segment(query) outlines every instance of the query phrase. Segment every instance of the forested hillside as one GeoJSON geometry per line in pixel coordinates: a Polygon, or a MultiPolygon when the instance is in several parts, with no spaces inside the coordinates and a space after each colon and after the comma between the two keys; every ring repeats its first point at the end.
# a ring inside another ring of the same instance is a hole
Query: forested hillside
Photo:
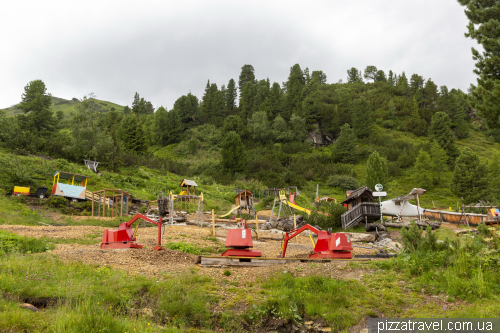
{"type": "Polygon", "coordinates": [[[479,114],[470,105],[464,92],[434,82],[417,74],[386,72],[374,66],[367,66],[363,71],[353,68],[347,70],[346,82],[327,83],[327,75],[320,70],[311,71],[296,64],[290,68],[288,80],[282,84],[258,77],[252,65],[243,65],[239,78],[220,85],[209,81],[201,99],[189,93],[178,98],[171,111],[162,106],[155,110],[150,102],[136,93],[130,107],[99,101],[93,95],[69,101],[50,96],[48,88],[41,80],[32,81],[25,86],[21,103],[0,114],[0,139],[5,150],[24,155],[46,155],[78,163],[85,159],[101,161],[100,169],[118,172],[123,167],[145,166],[189,177],[198,176],[205,182],[229,184],[236,180],[245,180],[248,187],[281,187],[289,185],[304,187],[319,183],[339,195],[345,190],[364,185],[372,186],[378,182],[383,183],[392,195],[404,194],[414,187],[425,187],[436,204],[451,204],[461,197],[470,203],[479,200],[494,201],[499,193],[500,170],[498,166],[500,151],[495,131],[487,130],[479,114]]]}

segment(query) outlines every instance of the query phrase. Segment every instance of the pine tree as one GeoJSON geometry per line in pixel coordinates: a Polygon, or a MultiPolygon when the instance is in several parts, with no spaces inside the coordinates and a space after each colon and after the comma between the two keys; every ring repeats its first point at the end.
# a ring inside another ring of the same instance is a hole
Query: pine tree
{"type": "Polygon", "coordinates": [[[432,163],[432,169],[434,181],[435,185],[441,184],[442,176],[448,169],[447,161],[448,159],[446,152],[436,141],[432,141],[430,150],[432,163]]]}
{"type": "Polygon", "coordinates": [[[255,85],[255,71],[253,66],[251,65],[246,64],[241,68],[241,72],[239,78],[239,84],[240,100],[243,93],[244,88],[247,83],[250,82],[255,85]]]}
{"type": "Polygon", "coordinates": [[[390,86],[395,86],[396,84],[396,80],[394,74],[392,70],[390,70],[389,73],[387,82],[388,82],[390,86]]]}
{"type": "Polygon", "coordinates": [[[222,158],[221,162],[223,169],[227,172],[231,174],[238,173],[242,173],[246,171],[248,167],[248,159],[246,151],[244,146],[239,135],[235,131],[231,131],[226,134],[225,138],[221,146],[221,154],[222,158]]]}
{"type": "Polygon", "coordinates": [[[353,124],[353,128],[358,138],[368,137],[370,133],[373,126],[372,113],[371,107],[369,103],[365,98],[366,97],[362,97],[352,101],[350,104],[351,110],[351,116],[353,124]]]}
{"type": "Polygon", "coordinates": [[[247,82],[243,91],[241,94],[240,103],[239,107],[241,118],[245,121],[250,118],[252,117],[252,113],[254,102],[254,101],[256,94],[256,88],[253,82],[247,82]]]}
{"type": "Polygon", "coordinates": [[[322,85],[326,84],[327,80],[327,76],[326,75],[323,71],[319,70],[320,71],[313,71],[311,77],[311,81],[320,85],[322,85]]]}
{"type": "Polygon", "coordinates": [[[135,114],[139,114],[140,102],[140,97],[138,93],[136,92],[134,96],[134,99],[132,103],[132,110],[135,114]]]}
{"type": "Polygon", "coordinates": [[[466,6],[465,13],[469,20],[468,31],[465,36],[476,40],[482,46],[484,50],[482,54],[472,47],[473,60],[476,60],[476,69],[473,71],[478,75],[477,82],[477,86],[471,85],[471,106],[478,110],[490,129],[500,129],[500,2],[492,0],[458,0],[461,5],[466,6]]]}
{"type": "Polygon", "coordinates": [[[362,82],[362,78],[361,72],[357,69],[353,67],[351,69],[347,70],[348,77],[347,78],[347,82],[349,83],[353,83],[362,82]]]}
{"type": "Polygon", "coordinates": [[[417,157],[414,169],[413,177],[415,182],[415,187],[420,187],[426,189],[431,189],[433,183],[432,166],[431,158],[428,153],[421,149],[417,157]]]}
{"type": "Polygon", "coordinates": [[[173,110],[167,113],[167,128],[164,136],[166,144],[170,144],[177,143],[182,141],[182,134],[184,130],[184,126],[182,122],[181,118],[178,113],[173,110]]]}
{"type": "Polygon", "coordinates": [[[375,82],[387,82],[387,79],[384,71],[382,70],[378,70],[375,76],[374,81],[375,82]]]}
{"type": "Polygon", "coordinates": [[[167,121],[168,115],[168,113],[166,109],[162,106],[157,109],[154,115],[154,125],[155,123],[154,129],[155,143],[163,146],[167,144],[166,139],[164,136],[166,132],[168,125],[167,121]]]}
{"type": "Polygon", "coordinates": [[[213,100],[215,96],[214,95],[214,90],[217,90],[218,90],[216,84],[214,89],[213,83],[212,85],[208,79],[204,94],[202,98],[200,106],[202,118],[202,121],[206,123],[210,121],[212,117],[213,113],[213,100]]]}
{"type": "Polygon", "coordinates": [[[417,74],[413,74],[410,79],[410,84],[411,92],[414,96],[420,89],[423,89],[424,85],[424,81],[423,77],[417,74]]]}
{"type": "Polygon", "coordinates": [[[348,163],[355,164],[357,159],[356,146],[356,136],[353,130],[348,123],[341,127],[341,131],[339,136],[332,148],[332,160],[335,162],[348,163]]]}
{"type": "Polygon", "coordinates": [[[285,100],[287,108],[287,119],[290,119],[291,114],[292,114],[296,111],[300,112],[302,104],[302,92],[305,85],[305,80],[304,75],[299,65],[300,64],[296,64],[291,67],[289,76],[288,80],[285,84],[286,92],[285,100]]]}
{"type": "Polygon", "coordinates": [[[452,112],[452,120],[454,124],[455,128],[455,136],[460,139],[468,137],[469,133],[469,126],[466,120],[466,114],[465,110],[466,102],[459,94],[454,94],[452,97],[452,106],[451,104],[452,112]]]}
{"type": "Polygon", "coordinates": [[[380,156],[378,152],[374,151],[369,157],[367,163],[365,181],[366,185],[371,189],[374,189],[374,186],[379,183],[384,186],[384,190],[388,190],[388,182],[387,184],[388,177],[388,173],[386,160],[380,156]]]}
{"type": "Polygon", "coordinates": [[[234,79],[230,79],[226,89],[225,100],[227,114],[233,114],[234,111],[236,107],[236,103],[237,93],[234,79]]]}
{"type": "Polygon", "coordinates": [[[377,72],[377,67],[375,66],[367,66],[365,70],[364,77],[365,79],[369,79],[373,80],[374,83],[376,78],[377,72]]]}
{"type": "Polygon", "coordinates": [[[262,111],[261,106],[270,93],[270,84],[269,79],[265,80],[263,79],[258,82],[256,89],[256,95],[254,99],[253,106],[253,112],[262,111]]]}
{"type": "Polygon", "coordinates": [[[415,97],[413,97],[413,104],[412,108],[411,119],[409,123],[408,124],[408,130],[412,132],[416,135],[418,136],[425,135],[427,124],[425,121],[420,118],[419,107],[415,97]]]}
{"type": "Polygon", "coordinates": [[[390,100],[388,105],[387,112],[387,119],[390,120],[394,120],[397,118],[396,113],[396,108],[394,103],[393,100],[390,100]]]}
{"type": "Polygon", "coordinates": [[[178,115],[184,127],[188,128],[192,127],[201,116],[200,114],[201,112],[199,105],[199,101],[198,98],[190,93],[186,94],[188,95],[183,95],[175,101],[172,111],[178,115]]]}
{"type": "Polygon", "coordinates": [[[438,112],[433,115],[431,122],[431,125],[429,129],[429,138],[436,141],[446,152],[448,157],[448,162],[451,166],[458,154],[458,149],[455,143],[455,138],[451,128],[450,120],[447,114],[442,112],[438,112]]]}
{"type": "Polygon", "coordinates": [[[457,159],[453,173],[450,186],[451,191],[456,195],[464,198],[465,203],[475,203],[481,200],[488,200],[488,173],[486,165],[481,162],[478,156],[473,153],[470,149],[466,147],[457,159]]]}
{"type": "Polygon", "coordinates": [[[45,85],[42,80],[36,80],[28,83],[24,88],[24,92],[22,95],[22,101],[18,106],[26,116],[21,115],[17,117],[22,128],[33,133],[35,136],[50,136],[55,127],[56,121],[51,110],[52,100],[52,96],[48,93],[45,85]]]}
{"type": "Polygon", "coordinates": [[[265,111],[268,116],[268,120],[272,121],[276,116],[280,115],[285,118],[286,117],[284,110],[284,100],[282,90],[279,84],[275,82],[271,88],[268,96],[264,102],[261,106],[261,111],[265,111]]]}
{"type": "Polygon", "coordinates": [[[406,95],[406,97],[409,97],[409,89],[408,80],[405,74],[405,72],[403,72],[398,78],[397,82],[398,81],[396,86],[399,94],[402,95],[406,95]]]}

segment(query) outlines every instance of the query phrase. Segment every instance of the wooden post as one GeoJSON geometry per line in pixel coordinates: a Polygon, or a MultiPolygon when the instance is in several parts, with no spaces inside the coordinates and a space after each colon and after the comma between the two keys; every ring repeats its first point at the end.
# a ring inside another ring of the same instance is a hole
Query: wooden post
{"type": "Polygon", "coordinates": [[[419,202],[419,196],[417,193],[417,204],[419,217],[419,221],[422,222],[421,219],[420,205],[419,202]]]}
{"type": "Polygon", "coordinates": [[[120,207],[120,217],[124,216],[123,215],[123,190],[121,190],[121,199],[120,204],[121,202],[120,207]]]}
{"type": "Polygon", "coordinates": [[[92,192],[92,216],[94,216],[94,192],[92,192]]]}
{"type": "Polygon", "coordinates": [[[256,220],[256,225],[257,239],[260,239],[259,230],[259,222],[257,216],[257,215],[255,216],[256,220]]]}
{"type": "Polygon", "coordinates": [[[103,193],[103,217],[106,217],[105,213],[106,201],[106,191],[104,188],[103,193]]]}
{"type": "Polygon", "coordinates": [[[319,202],[319,184],[317,184],[316,194],[316,198],[319,202]]]}
{"type": "Polygon", "coordinates": [[[115,203],[114,201],[115,197],[115,192],[113,189],[112,194],[112,200],[111,215],[112,219],[114,217],[115,203]]]}
{"type": "Polygon", "coordinates": [[[296,222],[296,214],[293,215],[294,219],[294,230],[297,229],[296,222]]]}
{"type": "Polygon", "coordinates": [[[214,209],[212,209],[212,236],[215,236],[215,220],[214,209]]]}

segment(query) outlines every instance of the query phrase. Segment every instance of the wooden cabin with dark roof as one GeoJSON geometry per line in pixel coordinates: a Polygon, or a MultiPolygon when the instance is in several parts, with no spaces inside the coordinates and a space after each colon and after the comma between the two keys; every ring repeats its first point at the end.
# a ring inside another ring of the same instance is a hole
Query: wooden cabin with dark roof
{"type": "Polygon", "coordinates": [[[361,222],[373,222],[380,219],[380,204],[376,202],[371,189],[365,186],[346,193],[347,197],[341,204],[345,206],[347,210],[341,217],[343,229],[353,227],[361,222]]]}

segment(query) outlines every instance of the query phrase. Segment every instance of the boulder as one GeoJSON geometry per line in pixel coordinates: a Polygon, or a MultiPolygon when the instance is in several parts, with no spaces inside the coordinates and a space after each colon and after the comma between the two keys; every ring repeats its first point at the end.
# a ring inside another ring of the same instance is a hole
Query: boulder
{"type": "Polygon", "coordinates": [[[351,242],[373,242],[376,240],[376,236],[372,234],[366,233],[348,233],[350,236],[351,242]]]}

